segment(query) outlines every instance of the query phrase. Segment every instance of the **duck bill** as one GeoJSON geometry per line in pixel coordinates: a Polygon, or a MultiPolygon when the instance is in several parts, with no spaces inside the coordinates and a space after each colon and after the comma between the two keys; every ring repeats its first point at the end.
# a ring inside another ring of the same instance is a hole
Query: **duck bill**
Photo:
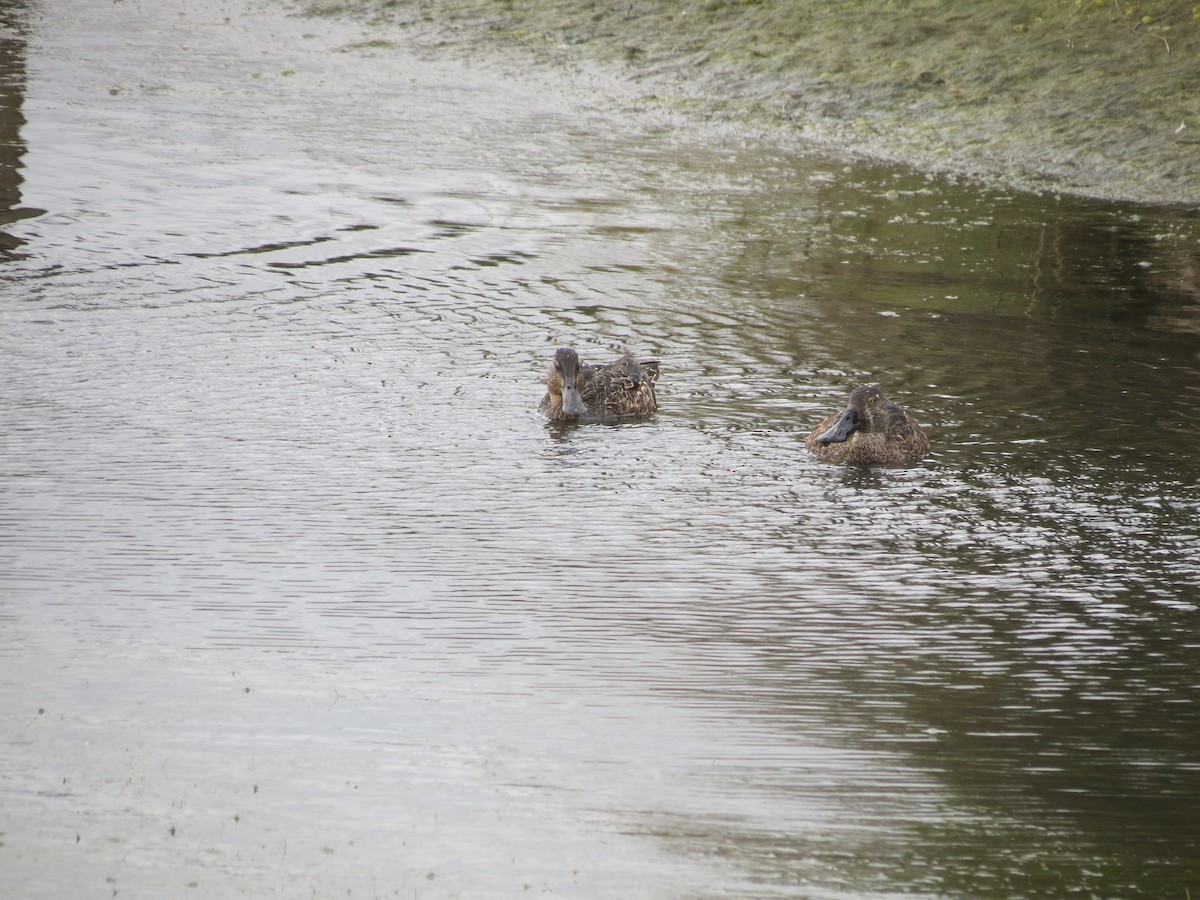
{"type": "Polygon", "coordinates": [[[817,438],[817,443],[824,445],[845,442],[860,427],[860,421],[856,412],[852,408],[846,410],[835,424],[829,429],[817,438]]]}
{"type": "Polygon", "coordinates": [[[587,409],[583,401],[580,393],[577,387],[573,384],[564,384],[562,391],[562,413],[564,417],[575,418],[581,416],[586,415],[587,409]]]}

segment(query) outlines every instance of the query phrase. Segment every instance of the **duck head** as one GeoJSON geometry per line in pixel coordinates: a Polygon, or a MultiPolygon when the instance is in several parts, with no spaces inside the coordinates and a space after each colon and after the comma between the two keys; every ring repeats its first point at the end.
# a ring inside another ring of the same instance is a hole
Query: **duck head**
{"type": "Polygon", "coordinates": [[[576,418],[587,414],[587,409],[582,398],[582,391],[584,387],[584,378],[577,354],[572,348],[559,348],[555,353],[553,365],[547,384],[549,393],[553,398],[556,394],[561,397],[562,418],[576,418]]]}
{"type": "Polygon", "coordinates": [[[882,434],[890,433],[893,423],[905,423],[905,413],[900,407],[883,394],[877,384],[859,386],[852,391],[848,406],[832,427],[817,437],[817,443],[823,446],[847,441],[858,431],[882,434]]]}

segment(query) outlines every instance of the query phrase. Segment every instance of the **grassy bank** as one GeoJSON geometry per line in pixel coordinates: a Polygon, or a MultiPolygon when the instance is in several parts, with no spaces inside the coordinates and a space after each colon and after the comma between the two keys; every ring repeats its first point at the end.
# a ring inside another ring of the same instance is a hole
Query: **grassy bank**
{"type": "Polygon", "coordinates": [[[474,54],[500,54],[552,64],[602,64],[638,84],[646,101],[702,115],[777,125],[841,150],[1032,187],[1139,201],[1200,203],[1200,4],[1102,0],[993,0],[987,3],[940,0],[605,0],[584,4],[574,0],[313,0],[310,14],[351,14],[402,27],[417,45],[474,54]]]}

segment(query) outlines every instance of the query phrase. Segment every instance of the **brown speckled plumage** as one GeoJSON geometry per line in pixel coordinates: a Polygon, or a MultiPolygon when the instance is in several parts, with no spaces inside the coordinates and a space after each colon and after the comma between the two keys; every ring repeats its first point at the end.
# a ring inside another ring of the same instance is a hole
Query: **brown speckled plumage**
{"type": "Polygon", "coordinates": [[[570,348],[559,348],[547,376],[547,391],[538,408],[552,421],[593,421],[617,418],[647,416],[656,410],[655,384],[659,375],[659,364],[657,360],[639,361],[627,350],[619,360],[603,365],[580,364],[576,352],[570,348]]]}
{"type": "Polygon", "coordinates": [[[862,385],[853,390],[847,408],[830,416],[813,430],[806,442],[806,448],[822,460],[837,464],[900,465],[916,463],[930,451],[930,444],[921,427],[905,410],[885,396],[877,385],[862,385]]]}

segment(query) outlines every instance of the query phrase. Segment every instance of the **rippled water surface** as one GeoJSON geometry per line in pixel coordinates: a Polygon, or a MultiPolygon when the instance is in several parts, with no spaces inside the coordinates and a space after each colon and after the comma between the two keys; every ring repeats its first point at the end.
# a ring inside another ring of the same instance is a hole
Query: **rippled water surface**
{"type": "Polygon", "coordinates": [[[252,1],[8,0],[0,49],[3,101],[0,437],[0,887],[8,896],[795,897],[1200,897],[1200,637],[1200,221],[1195,213],[995,192],[911,172],[796,154],[771,137],[732,125],[688,122],[596,75],[409,54],[405,30],[293,15],[252,1]],[[662,360],[658,415],[645,422],[555,429],[535,412],[552,349],[568,342],[593,361],[630,349],[662,360]],[[863,381],[878,381],[926,426],[936,452],[915,468],[846,469],[820,465],[802,449],[807,432],[863,381]]]}

